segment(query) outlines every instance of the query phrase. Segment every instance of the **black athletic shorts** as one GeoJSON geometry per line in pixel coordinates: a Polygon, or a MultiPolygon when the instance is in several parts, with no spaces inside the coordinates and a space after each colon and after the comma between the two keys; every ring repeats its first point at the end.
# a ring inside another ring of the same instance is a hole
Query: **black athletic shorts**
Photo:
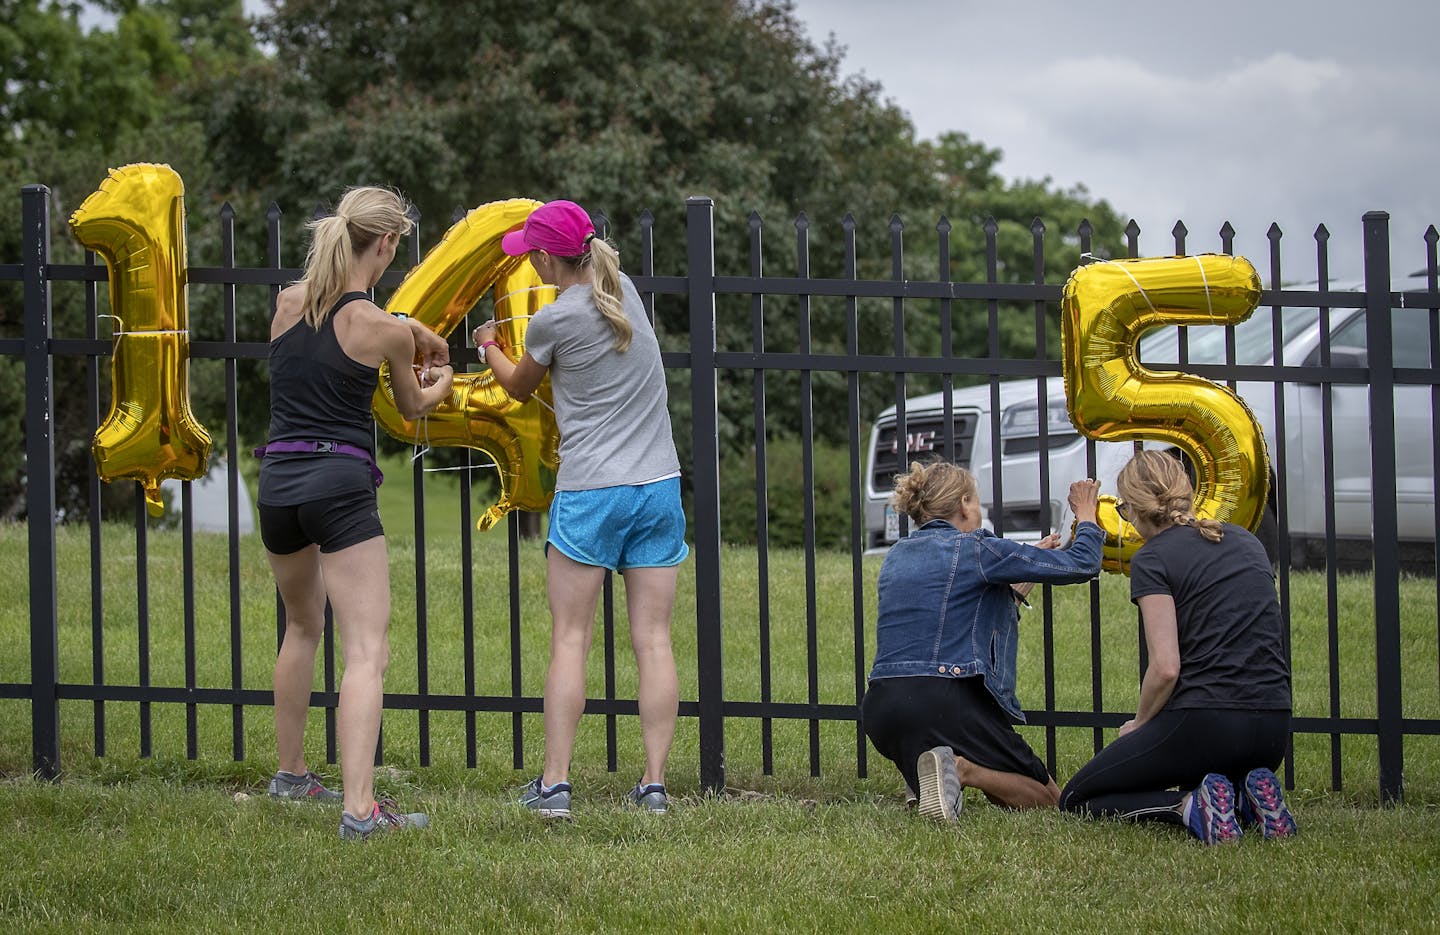
{"type": "Polygon", "coordinates": [[[280,555],[292,554],[312,544],[318,544],[322,553],[333,553],[384,534],[378,511],[375,490],[371,488],[292,506],[275,506],[262,503],[258,507],[262,540],[268,551],[280,555]]]}
{"type": "Polygon", "coordinates": [[[1048,770],[1014,728],[1011,719],[985,686],[983,677],[953,678],[930,676],[917,676],[872,680],[860,706],[864,729],[878,751],[897,766],[911,790],[919,790],[916,763],[921,752],[944,745],[974,764],[999,771],[1024,775],[1044,785],[1051,780],[1048,770]]]}

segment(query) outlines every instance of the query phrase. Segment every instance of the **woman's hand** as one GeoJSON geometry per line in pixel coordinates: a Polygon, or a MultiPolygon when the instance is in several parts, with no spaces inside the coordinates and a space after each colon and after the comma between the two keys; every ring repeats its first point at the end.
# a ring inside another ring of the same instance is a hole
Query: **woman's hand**
{"type": "Polygon", "coordinates": [[[1071,484],[1068,496],[1068,502],[1077,522],[1098,522],[1098,500],[1100,485],[1099,481],[1087,478],[1075,481],[1071,484]]]}
{"type": "Polygon", "coordinates": [[[415,347],[415,363],[422,368],[429,368],[449,363],[449,347],[446,341],[425,325],[413,318],[407,317],[404,320],[410,330],[415,347]]]}
{"type": "MultiPolygon", "coordinates": [[[[496,336],[497,330],[496,322],[492,319],[476,327],[472,333],[473,342],[475,347],[480,348],[488,341],[498,341],[496,336]]],[[[483,361],[484,356],[482,352],[481,357],[483,361]]]]}
{"type": "Polygon", "coordinates": [[[1135,719],[1132,718],[1120,726],[1119,731],[1119,736],[1123,737],[1132,732],[1138,728],[1135,719]]]}
{"type": "Polygon", "coordinates": [[[443,380],[453,384],[453,367],[443,364],[437,366],[433,366],[422,369],[420,373],[420,382],[423,387],[435,386],[443,380]]]}
{"type": "Polygon", "coordinates": [[[1036,548],[1045,549],[1055,549],[1060,547],[1060,537],[1059,533],[1051,533],[1034,543],[1036,548]]]}

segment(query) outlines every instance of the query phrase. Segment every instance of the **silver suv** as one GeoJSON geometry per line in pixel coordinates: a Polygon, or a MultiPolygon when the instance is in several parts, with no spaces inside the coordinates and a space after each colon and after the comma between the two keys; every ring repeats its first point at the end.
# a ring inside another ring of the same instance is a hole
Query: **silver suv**
{"type": "MultiPolygon", "coordinates": [[[[999,458],[992,446],[990,385],[953,391],[954,450],[946,448],[943,394],[921,396],[906,400],[906,446],[910,460],[938,454],[973,468],[992,525],[1007,536],[1029,541],[1069,524],[1065,496],[1071,480],[1088,475],[1085,442],[1068,420],[1061,377],[1045,380],[1047,448],[1041,451],[1039,394],[1033,378],[999,383],[999,458]],[[1003,510],[996,512],[994,474],[998,462],[1003,510]],[[1048,490],[1041,492],[1041,457],[1048,463],[1048,490]]],[[[1283,383],[1286,453],[1285,476],[1280,487],[1286,497],[1293,563],[1303,566],[1322,556],[1326,531],[1323,474],[1322,386],[1317,383],[1283,383]]],[[[1368,386],[1331,385],[1335,533],[1343,552],[1367,553],[1371,530],[1368,386]]],[[[1426,385],[1395,386],[1396,451],[1399,530],[1401,541],[1432,548],[1435,538],[1431,392],[1426,385]]],[[[896,541],[902,524],[887,503],[898,461],[895,408],[883,411],[872,428],[865,508],[867,548],[883,548],[896,541]]],[[[1320,314],[1317,308],[1281,307],[1282,366],[1319,364],[1320,314]]],[[[1430,368],[1430,310],[1422,308],[1393,309],[1394,365],[1398,368],[1430,368]]],[[[1329,316],[1332,367],[1366,366],[1366,311],[1362,308],[1331,308],[1329,316]]],[[[1271,315],[1264,306],[1234,329],[1237,365],[1274,365],[1271,315]]],[[[1276,468],[1276,383],[1240,381],[1235,387],[1261,424],[1276,468]]],[[[1177,328],[1153,330],[1140,341],[1139,359],[1154,369],[1180,369],[1177,328]]],[[[1226,358],[1224,328],[1190,327],[1187,334],[1188,361],[1197,364],[1223,364],[1226,358]]],[[[1095,444],[1096,472],[1104,491],[1114,493],[1114,478],[1134,449],[1129,442],[1095,444]]],[[[1330,285],[1329,291],[1361,293],[1364,284],[1330,285]]],[[[1423,282],[1398,283],[1396,291],[1423,291],[1423,282]]],[[[1266,522],[1274,529],[1275,487],[1266,522]]]]}

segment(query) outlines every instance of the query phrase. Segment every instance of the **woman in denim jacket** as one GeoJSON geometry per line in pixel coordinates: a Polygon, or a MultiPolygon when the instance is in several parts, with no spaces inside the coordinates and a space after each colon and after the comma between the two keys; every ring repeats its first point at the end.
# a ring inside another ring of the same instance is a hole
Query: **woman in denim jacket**
{"type": "Polygon", "coordinates": [[[1019,606],[1035,583],[1075,583],[1090,579],[1100,571],[1102,534],[1096,523],[1099,482],[1086,479],[1072,483],[1068,499],[1078,522],[1074,543],[1062,550],[1054,534],[1034,546],[1000,538],[983,529],[976,482],[968,471],[945,461],[915,465],[897,480],[892,502],[913,520],[915,530],[891,549],[880,570],[876,656],[861,709],[863,725],[875,748],[899,768],[911,799],[918,789],[920,815],[944,821],[959,816],[962,786],[976,786],[994,803],[1013,808],[1056,807],[1060,791],[1045,767],[1012,725],[1025,722],[1015,691],[1019,606]]]}

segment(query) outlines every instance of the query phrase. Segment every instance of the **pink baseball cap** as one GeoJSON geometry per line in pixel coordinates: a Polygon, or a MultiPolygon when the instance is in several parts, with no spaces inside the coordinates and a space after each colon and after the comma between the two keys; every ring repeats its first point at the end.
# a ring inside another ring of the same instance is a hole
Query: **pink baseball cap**
{"type": "Polygon", "coordinates": [[[505,234],[501,242],[502,250],[509,256],[520,256],[536,249],[543,250],[552,255],[566,257],[580,256],[588,250],[587,236],[595,232],[595,228],[587,212],[579,205],[570,201],[558,200],[549,202],[535,209],[526,220],[522,228],[505,234]]]}

